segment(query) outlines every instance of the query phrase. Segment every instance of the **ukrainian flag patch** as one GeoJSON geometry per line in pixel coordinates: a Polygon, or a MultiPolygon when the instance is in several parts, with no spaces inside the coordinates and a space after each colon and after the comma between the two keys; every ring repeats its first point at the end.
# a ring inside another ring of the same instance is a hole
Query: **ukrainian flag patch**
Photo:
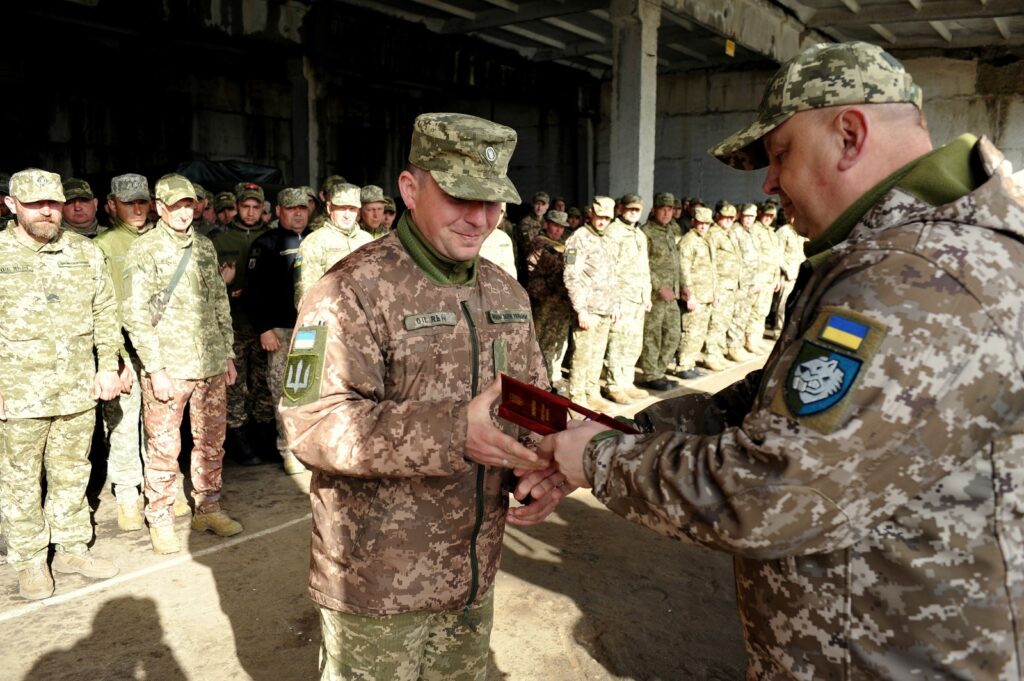
{"type": "Polygon", "coordinates": [[[818,338],[850,350],[857,350],[867,337],[870,327],[866,324],[861,323],[840,314],[830,314],[824,324],[818,338]]]}

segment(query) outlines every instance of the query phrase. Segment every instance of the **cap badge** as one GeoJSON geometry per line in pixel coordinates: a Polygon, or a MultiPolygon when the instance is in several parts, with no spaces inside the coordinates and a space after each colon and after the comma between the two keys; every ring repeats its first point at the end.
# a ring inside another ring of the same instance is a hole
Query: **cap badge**
{"type": "Polygon", "coordinates": [[[484,150],[484,157],[487,162],[493,164],[497,161],[497,153],[495,149],[491,146],[487,146],[484,150]]]}

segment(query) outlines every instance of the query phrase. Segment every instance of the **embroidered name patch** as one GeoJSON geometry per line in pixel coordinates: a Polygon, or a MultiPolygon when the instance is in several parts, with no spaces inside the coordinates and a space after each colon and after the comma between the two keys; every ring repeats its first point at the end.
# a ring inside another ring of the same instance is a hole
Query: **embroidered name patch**
{"type": "Polygon", "coordinates": [[[295,334],[284,371],[283,394],[285,400],[294,405],[306,404],[319,398],[326,345],[327,328],[323,326],[313,326],[311,327],[301,327],[295,334]]]}
{"type": "Polygon", "coordinates": [[[438,311],[434,312],[409,315],[404,318],[404,325],[406,330],[411,331],[423,328],[438,326],[455,326],[459,320],[455,312],[438,311]]]}
{"type": "Polygon", "coordinates": [[[514,323],[524,323],[529,321],[529,313],[524,310],[487,310],[487,316],[491,324],[514,323]]]}
{"type": "Polygon", "coordinates": [[[26,265],[0,265],[0,274],[7,274],[31,272],[33,271],[33,267],[26,265]]]}

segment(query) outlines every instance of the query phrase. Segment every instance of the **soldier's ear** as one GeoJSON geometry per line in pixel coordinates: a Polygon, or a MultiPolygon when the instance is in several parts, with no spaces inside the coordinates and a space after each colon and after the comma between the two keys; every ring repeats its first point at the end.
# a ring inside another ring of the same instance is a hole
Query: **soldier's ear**
{"type": "Polygon", "coordinates": [[[413,211],[416,207],[416,199],[420,190],[420,185],[415,175],[407,170],[403,170],[398,179],[399,192],[407,209],[413,211]]]}
{"type": "Polygon", "coordinates": [[[4,196],[4,202],[11,214],[16,214],[16,203],[13,197],[9,196],[4,196]]]}

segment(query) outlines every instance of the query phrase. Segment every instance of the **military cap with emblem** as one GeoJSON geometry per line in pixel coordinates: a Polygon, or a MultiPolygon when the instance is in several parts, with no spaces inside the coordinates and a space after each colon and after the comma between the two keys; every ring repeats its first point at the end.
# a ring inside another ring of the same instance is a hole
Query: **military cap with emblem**
{"type": "Polygon", "coordinates": [[[634,193],[627,193],[620,198],[619,201],[623,208],[643,208],[643,201],[641,197],[634,193]]]}
{"type": "Polygon", "coordinates": [[[234,192],[237,202],[241,202],[248,199],[255,199],[262,203],[266,200],[263,189],[259,184],[250,182],[240,182],[235,185],[234,192]]]}
{"type": "Polygon", "coordinates": [[[225,209],[232,208],[235,206],[236,200],[235,195],[231,192],[219,192],[214,198],[213,203],[215,212],[219,212],[225,209]]]}
{"type": "Polygon", "coordinates": [[[763,137],[800,111],[834,106],[875,103],[910,103],[922,109],[922,91],[899,62],[879,46],[863,42],[848,42],[836,44],[819,44],[806,49],[782,65],[767,84],[759,107],[757,120],[710,149],[710,153],[726,164],[739,169],[751,170],[767,166],[769,162],[762,141],[763,137]]]}
{"type": "Polygon", "coordinates": [[[281,207],[286,208],[290,208],[300,206],[308,207],[308,195],[305,187],[286,187],[279,191],[276,198],[276,204],[281,207]]]}
{"type": "Polygon", "coordinates": [[[170,206],[184,199],[196,200],[197,196],[193,185],[187,178],[179,174],[172,173],[162,176],[157,182],[154,189],[154,193],[157,200],[168,206],[170,206]]]}
{"type": "Polygon", "coordinates": [[[91,200],[95,198],[94,194],[89,183],[82,179],[71,177],[63,181],[63,191],[66,201],[70,201],[74,199],[80,199],[91,200]]]}
{"type": "Polygon", "coordinates": [[[10,174],[6,173],[0,173],[0,195],[9,195],[10,174]]]}
{"type": "Polygon", "coordinates": [[[125,202],[131,202],[139,200],[151,200],[148,181],[145,177],[139,174],[129,173],[117,176],[111,179],[111,192],[118,201],[125,202]]]}
{"type": "Polygon", "coordinates": [[[703,206],[699,206],[694,209],[694,215],[693,220],[702,223],[711,223],[713,220],[713,214],[710,208],[703,206]]]}
{"type": "Polygon", "coordinates": [[[384,199],[385,206],[384,207],[384,213],[396,213],[396,204],[394,198],[389,196],[385,196],[384,199]]]}
{"type": "Polygon", "coordinates": [[[17,172],[11,176],[9,186],[10,196],[22,203],[31,203],[39,201],[52,201],[65,202],[61,179],[58,174],[39,169],[31,168],[17,172]]]}
{"type": "Polygon", "coordinates": [[[535,203],[539,201],[545,203],[550,203],[550,197],[548,193],[543,191],[539,191],[533,195],[532,203],[535,203]]]}
{"type": "Polygon", "coordinates": [[[655,194],[653,204],[655,208],[667,206],[675,206],[676,200],[673,194],[664,192],[655,194]]]}
{"type": "Polygon", "coordinates": [[[590,207],[594,214],[600,217],[614,218],[615,201],[611,198],[606,196],[595,196],[590,207]]]}
{"type": "Polygon", "coordinates": [[[376,185],[365,185],[360,192],[360,200],[361,204],[384,202],[385,200],[382,188],[376,185]]]}
{"type": "Polygon", "coordinates": [[[543,219],[547,222],[551,222],[564,227],[568,227],[568,217],[566,211],[548,210],[543,219]]]}
{"type": "Polygon", "coordinates": [[[426,113],[417,117],[414,123],[409,163],[429,172],[432,178],[445,193],[458,199],[486,201],[504,201],[518,205],[521,201],[520,196],[507,174],[508,164],[517,143],[517,133],[512,128],[470,115],[454,113],[426,113]]]}
{"type": "Polygon", "coordinates": [[[328,203],[337,206],[361,207],[361,191],[359,187],[355,185],[347,183],[340,183],[334,185],[330,194],[327,198],[328,203]]]}

